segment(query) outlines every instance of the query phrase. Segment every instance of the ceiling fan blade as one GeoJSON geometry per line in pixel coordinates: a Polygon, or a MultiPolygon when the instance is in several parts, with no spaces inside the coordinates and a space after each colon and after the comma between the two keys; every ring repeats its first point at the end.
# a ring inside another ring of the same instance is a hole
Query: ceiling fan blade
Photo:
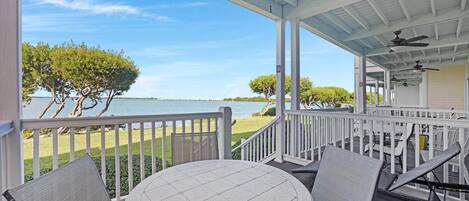
{"type": "Polygon", "coordinates": [[[412,71],[416,69],[412,68],[411,69],[407,69],[399,70],[399,72],[408,71],[412,71]]]}
{"type": "Polygon", "coordinates": [[[425,70],[440,71],[440,69],[432,68],[422,68],[425,70]]]}
{"type": "Polygon", "coordinates": [[[425,35],[421,35],[419,36],[407,39],[403,42],[405,42],[409,43],[421,40],[428,38],[429,37],[425,35]]]}
{"type": "Polygon", "coordinates": [[[426,47],[430,44],[426,43],[406,43],[402,44],[402,46],[406,46],[419,47],[426,47]]]}

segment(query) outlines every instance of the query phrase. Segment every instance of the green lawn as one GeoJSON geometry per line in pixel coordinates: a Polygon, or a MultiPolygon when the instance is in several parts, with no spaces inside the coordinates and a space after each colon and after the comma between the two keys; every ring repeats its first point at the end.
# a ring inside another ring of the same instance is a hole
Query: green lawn
{"type": "MultiPolygon", "coordinates": [[[[238,141],[242,138],[246,138],[262,127],[273,119],[273,117],[252,117],[244,119],[238,119],[233,128],[232,144],[238,141]]],[[[40,166],[41,170],[46,170],[52,168],[52,137],[44,135],[40,137],[40,145],[39,149],[40,161],[40,166]]],[[[59,147],[59,163],[62,164],[69,161],[70,149],[70,139],[69,135],[63,135],[58,137],[59,147]]],[[[32,162],[33,154],[32,139],[26,139],[24,142],[24,155],[25,175],[32,175],[32,162]]],[[[100,156],[101,151],[101,136],[99,131],[94,131],[90,133],[91,144],[91,154],[94,158],[100,156]]],[[[85,154],[86,135],[77,131],[75,137],[75,159],[85,154]]],[[[115,154],[115,130],[110,130],[105,133],[106,139],[106,156],[112,156],[115,154]]],[[[120,155],[127,155],[128,143],[128,136],[127,131],[121,130],[119,135],[120,155]]],[[[140,130],[135,128],[132,132],[132,150],[134,155],[138,155],[140,147],[140,130]]],[[[144,129],[144,145],[145,155],[151,156],[151,129],[144,129]]],[[[157,154],[158,158],[161,158],[162,148],[161,144],[162,140],[162,128],[156,128],[156,138],[157,154]]],[[[170,161],[171,156],[170,149],[170,138],[171,137],[167,137],[166,160],[170,161]]],[[[200,131],[198,122],[196,122],[194,126],[196,132],[200,131]]],[[[203,122],[204,127],[202,131],[206,131],[207,122],[203,122]]],[[[190,125],[186,124],[186,132],[190,131],[190,125]]],[[[169,127],[166,132],[168,136],[171,132],[169,127]]],[[[181,132],[181,127],[177,127],[177,131],[181,132]]],[[[212,124],[212,129],[215,127],[212,124]]]]}

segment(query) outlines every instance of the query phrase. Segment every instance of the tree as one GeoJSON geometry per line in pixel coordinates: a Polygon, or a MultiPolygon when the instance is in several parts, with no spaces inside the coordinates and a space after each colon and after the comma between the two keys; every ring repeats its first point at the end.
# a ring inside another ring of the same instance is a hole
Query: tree
{"type": "Polygon", "coordinates": [[[42,43],[40,43],[33,45],[26,43],[23,44],[23,64],[24,68],[29,69],[36,83],[36,86],[49,92],[51,97],[48,103],[39,115],[38,118],[42,118],[51,107],[55,103],[59,105],[55,112],[52,116],[52,118],[56,117],[64,107],[65,101],[69,96],[71,92],[67,81],[62,78],[60,74],[53,70],[52,67],[51,52],[55,51],[55,48],[50,48],[48,44],[42,43]]]}
{"type": "Polygon", "coordinates": [[[313,84],[311,80],[309,79],[310,78],[304,77],[300,79],[300,94],[304,92],[309,90],[309,89],[313,88],[313,84]]]}
{"type": "MultiPolygon", "coordinates": [[[[266,75],[260,76],[250,81],[249,86],[251,88],[252,92],[262,95],[266,101],[267,102],[265,107],[261,110],[260,114],[263,115],[269,108],[272,103],[271,98],[271,97],[275,95],[276,91],[276,77],[275,73],[270,75],[266,75]]],[[[291,83],[290,80],[291,80],[289,76],[286,76],[285,80],[286,90],[287,94],[290,90],[291,83]]]]}
{"type": "Polygon", "coordinates": [[[351,97],[350,93],[346,90],[342,88],[338,87],[314,87],[300,94],[300,100],[305,108],[311,108],[314,106],[321,108],[334,107],[338,107],[342,103],[351,103],[351,97]]]}
{"type": "Polygon", "coordinates": [[[121,52],[117,53],[116,52],[103,50],[95,47],[89,47],[84,44],[75,44],[72,42],[57,46],[51,54],[52,62],[52,67],[54,71],[59,73],[70,85],[76,95],[73,99],[75,104],[69,115],[71,117],[78,117],[82,115],[83,111],[93,108],[101,101],[103,94],[107,96],[104,108],[98,115],[102,115],[108,108],[114,97],[118,95],[122,95],[125,91],[129,90],[131,85],[135,82],[139,72],[135,64],[121,52]],[[90,100],[87,102],[84,100],[90,100]]]}
{"type": "Polygon", "coordinates": [[[33,64],[36,63],[37,58],[36,60],[34,53],[34,46],[28,43],[24,43],[22,47],[22,73],[23,71],[22,78],[22,96],[23,104],[27,105],[28,104],[29,104],[31,100],[31,96],[38,88],[37,82],[33,72],[33,64]]]}

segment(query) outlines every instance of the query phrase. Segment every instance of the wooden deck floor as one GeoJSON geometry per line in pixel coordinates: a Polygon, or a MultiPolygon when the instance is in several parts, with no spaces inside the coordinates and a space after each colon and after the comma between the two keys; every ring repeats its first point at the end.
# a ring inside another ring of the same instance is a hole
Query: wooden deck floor
{"type": "MultiPolygon", "coordinates": [[[[292,174],[291,170],[301,166],[290,162],[278,163],[274,161],[271,161],[266,164],[276,167],[285,171],[293,175],[299,180],[311,191],[313,184],[315,174],[292,174]]],[[[416,200],[421,200],[412,197],[384,191],[378,191],[375,196],[374,200],[379,201],[409,200],[411,201],[416,200]]],[[[415,167],[415,148],[412,143],[409,143],[407,147],[407,169],[411,169],[415,167]]],[[[452,172],[450,167],[450,171],[449,178],[448,177],[450,183],[458,183],[459,178],[457,172],[452,172]]],[[[436,176],[443,182],[443,168],[441,167],[435,171],[436,176]]],[[[359,138],[354,138],[354,152],[359,153],[359,138]]],[[[388,156],[384,171],[390,172],[390,160],[388,156]]],[[[398,164],[396,159],[396,173],[398,174],[402,172],[402,168],[400,164],[398,164]]],[[[346,149],[350,149],[350,143],[346,141],[346,149]]],[[[373,156],[375,158],[379,158],[379,153],[374,153],[373,156]]],[[[466,164],[469,164],[469,157],[466,157],[466,164]]],[[[364,144],[367,144],[368,140],[366,137],[364,140],[364,144]]],[[[420,164],[424,163],[424,161],[420,156],[420,164]]],[[[458,195],[453,193],[449,193],[452,195],[458,195]]],[[[342,143],[338,142],[337,144],[339,145],[342,143]]],[[[310,155],[310,152],[305,154],[310,155]]],[[[465,196],[468,198],[469,194],[465,196]]],[[[310,159],[310,157],[307,158],[310,159]]]]}

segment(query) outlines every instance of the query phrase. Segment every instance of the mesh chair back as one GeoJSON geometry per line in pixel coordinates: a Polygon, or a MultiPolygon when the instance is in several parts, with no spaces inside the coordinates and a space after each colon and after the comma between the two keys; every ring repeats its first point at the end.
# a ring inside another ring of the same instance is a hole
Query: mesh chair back
{"type": "Polygon", "coordinates": [[[193,161],[207,160],[211,160],[218,159],[218,148],[217,133],[206,133],[171,133],[172,164],[175,165],[181,164],[193,161]]]}
{"type": "Polygon", "coordinates": [[[375,192],[377,186],[380,173],[383,163],[382,161],[367,157],[345,150],[340,149],[329,145],[325,150],[314,184],[312,191],[312,196],[314,201],[328,201],[332,200],[337,201],[371,201],[375,192]]]}
{"type": "Polygon", "coordinates": [[[110,199],[102,179],[94,163],[88,154],[87,155],[79,159],[69,163],[38,178],[12,189],[8,190],[3,194],[5,198],[10,201],[64,201],[68,200],[73,201],[109,201],[110,199]]]}

